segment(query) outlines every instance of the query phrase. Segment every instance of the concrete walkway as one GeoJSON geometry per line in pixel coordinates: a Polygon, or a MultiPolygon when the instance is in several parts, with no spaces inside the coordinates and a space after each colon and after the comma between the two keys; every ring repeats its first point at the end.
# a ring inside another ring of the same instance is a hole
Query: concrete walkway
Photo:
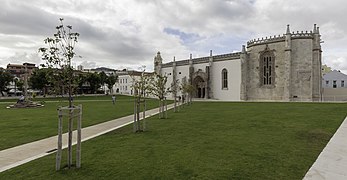
{"type": "MultiPolygon", "coordinates": [[[[53,153],[56,152],[58,136],[54,136],[48,138],[18,146],[0,151],[0,172],[4,171],[28,162],[53,153]]],[[[102,123],[92,126],[87,127],[82,129],[82,142],[101,135],[119,128],[127,125],[133,123],[133,114],[128,116],[124,117],[102,123]]],[[[152,116],[158,113],[158,108],[146,111],[146,117],[152,116]]],[[[63,136],[63,148],[67,148],[67,132],[63,136]]],[[[75,130],[73,133],[73,145],[77,144],[76,143],[76,138],[77,134],[75,130]]],[[[168,109],[173,108],[173,104],[168,105],[168,109]]]]}
{"type": "Polygon", "coordinates": [[[306,180],[347,180],[347,116],[342,124],[330,140],[319,156],[315,162],[309,170],[303,179],[306,180]]]}

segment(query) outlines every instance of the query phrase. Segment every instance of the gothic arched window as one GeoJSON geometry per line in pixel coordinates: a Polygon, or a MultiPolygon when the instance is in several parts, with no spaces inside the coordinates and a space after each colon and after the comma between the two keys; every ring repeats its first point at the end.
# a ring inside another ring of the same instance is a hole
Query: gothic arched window
{"type": "Polygon", "coordinates": [[[259,66],[260,72],[260,81],[263,86],[273,86],[275,83],[275,59],[273,51],[270,51],[267,46],[265,50],[265,51],[262,52],[260,56],[260,68],[259,66]]]}
{"type": "Polygon", "coordinates": [[[222,89],[227,89],[228,87],[228,73],[227,69],[224,68],[222,71],[222,89]]]}

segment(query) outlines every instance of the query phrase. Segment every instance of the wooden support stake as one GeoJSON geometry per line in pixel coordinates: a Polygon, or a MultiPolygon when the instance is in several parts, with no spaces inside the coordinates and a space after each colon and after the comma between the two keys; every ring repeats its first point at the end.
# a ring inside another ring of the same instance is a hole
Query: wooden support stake
{"type": "Polygon", "coordinates": [[[136,115],[137,117],[136,108],[136,98],[135,96],[134,103],[134,120],[133,127],[133,131],[136,132],[136,118],[137,120],[136,115]]]}
{"type": "Polygon", "coordinates": [[[146,101],[145,99],[143,103],[144,103],[143,117],[143,131],[145,131],[146,127],[146,101]]]}
{"type": "Polygon", "coordinates": [[[81,134],[82,118],[82,106],[80,103],[79,108],[79,116],[77,122],[77,139],[76,156],[76,167],[79,168],[81,167],[81,134]]]}
{"type": "Polygon", "coordinates": [[[137,101],[137,131],[140,131],[141,130],[140,123],[140,98],[138,98],[137,101]]]}
{"type": "Polygon", "coordinates": [[[62,126],[63,128],[62,123],[62,111],[60,108],[58,111],[58,119],[59,117],[58,124],[58,145],[56,157],[56,171],[60,170],[62,154],[62,126]]]}
{"type": "Polygon", "coordinates": [[[68,120],[69,118],[68,127],[68,167],[70,170],[72,163],[72,137],[73,121],[73,113],[72,109],[69,109],[69,115],[68,120]]]}

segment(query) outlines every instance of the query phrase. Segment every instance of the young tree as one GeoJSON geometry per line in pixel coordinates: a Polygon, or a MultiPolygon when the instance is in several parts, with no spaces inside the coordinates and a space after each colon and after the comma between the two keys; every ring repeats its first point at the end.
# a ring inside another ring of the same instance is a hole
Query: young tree
{"type": "Polygon", "coordinates": [[[145,98],[149,91],[150,87],[150,82],[149,84],[150,78],[145,74],[145,70],[144,69],[141,75],[139,80],[134,77],[132,77],[133,81],[132,87],[134,90],[134,132],[140,132],[145,130],[145,119],[146,103],[145,98]],[[143,105],[143,125],[141,129],[140,119],[141,104],[141,102],[143,105]]]}
{"type": "Polygon", "coordinates": [[[2,92],[7,91],[7,87],[10,83],[11,82],[13,81],[13,76],[8,72],[4,71],[0,71],[0,92],[3,97],[4,95],[4,93],[2,92]]]}
{"type": "MultiPolygon", "coordinates": [[[[159,118],[164,118],[164,115],[166,103],[166,97],[168,93],[168,91],[166,87],[167,80],[167,76],[163,76],[156,74],[155,74],[150,82],[151,84],[150,89],[150,93],[159,99],[159,118]]],[[[165,116],[166,118],[166,113],[165,116]]]]}
{"type": "MultiPolygon", "coordinates": [[[[76,54],[75,51],[75,46],[78,40],[80,34],[76,32],[72,32],[72,26],[70,25],[65,26],[63,22],[63,18],[60,18],[60,24],[56,28],[57,32],[51,37],[47,37],[44,41],[48,47],[39,48],[39,50],[42,54],[42,59],[46,61],[46,65],[51,68],[55,69],[54,75],[55,77],[53,82],[56,88],[59,87],[64,87],[63,84],[68,84],[69,106],[66,108],[58,108],[60,113],[62,109],[66,109],[69,111],[68,132],[68,168],[70,168],[72,163],[72,138],[73,114],[75,109],[80,111],[79,116],[80,117],[78,121],[77,150],[77,167],[81,166],[80,165],[80,143],[81,129],[80,125],[82,112],[81,107],[77,107],[73,106],[73,101],[72,97],[74,78],[73,69],[71,65],[72,60],[76,54]]],[[[56,168],[58,170],[60,169],[60,165],[62,145],[62,130],[62,120],[59,114],[58,146],[56,168]]]]}
{"type": "Polygon", "coordinates": [[[183,101],[186,101],[188,104],[189,105],[191,104],[192,96],[193,91],[194,93],[194,87],[187,82],[186,78],[183,78],[181,85],[181,92],[183,96],[183,101]]]}
{"type": "Polygon", "coordinates": [[[174,112],[177,112],[177,96],[178,98],[177,94],[179,90],[179,81],[177,78],[176,80],[172,82],[170,89],[170,92],[173,94],[174,98],[174,112]]]}

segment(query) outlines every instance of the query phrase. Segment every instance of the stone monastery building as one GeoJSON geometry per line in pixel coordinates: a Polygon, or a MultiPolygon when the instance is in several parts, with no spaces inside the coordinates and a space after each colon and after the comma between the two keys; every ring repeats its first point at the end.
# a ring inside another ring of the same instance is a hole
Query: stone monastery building
{"type": "Polygon", "coordinates": [[[180,84],[185,78],[196,89],[192,96],[195,98],[216,99],[220,100],[235,101],[243,100],[248,101],[320,101],[322,92],[321,60],[322,54],[319,27],[314,25],[313,31],[307,32],[290,32],[290,27],[287,25],[286,33],[282,35],[251,40],[247,42],[247,49],[243,44],[241,52],[218,55],[212,55],[212,50],[209,57],[193,58],[191,54],[189,59],[164,63],[159,52],[154,59],[154,69],[155,73],[168,76],[166,87],[170,87],[173,81],[177,79],[180,84]]]}

